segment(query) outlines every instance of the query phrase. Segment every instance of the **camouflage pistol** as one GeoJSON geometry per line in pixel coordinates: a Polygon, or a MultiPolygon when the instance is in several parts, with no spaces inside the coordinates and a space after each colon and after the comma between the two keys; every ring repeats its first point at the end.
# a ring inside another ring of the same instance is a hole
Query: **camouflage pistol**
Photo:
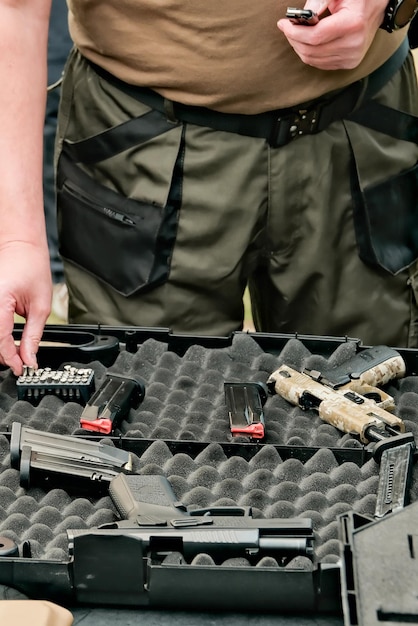
{"type": "Polygon", "coordinates": [[[361,442],[369,445],[375,459],[380,465],[379,481],[375,517],[380,517],[403,508],[408,501],[408,495],[415,449],[415,442],[413,434],[405,431],[405,425],[401,418],[392,413],[395,407],[393,398],[376,385],[384,385],[393,379],[405,376],[406,368],[404,360],[396,350],[385,346],[377,346],[360,352],[337,368],[319,371],[304,368],[300,373],[284,364],[271,375],[267,383],[271,392],[276,392],[292,404],[300,407],[304,410],[315,410],[323,420],[343,432],[358,436],[361,442]]]}
{"type": "Polygon", "coordinates": [[[380,439],[384,430],[394,435],[406,431],[403,421],[391,412],[395,409],[393,398],[376,386],[386,384],[392,379],[404,377],[406,369],[405,362],[396,350],[383,346],[378,346],[360,352],[337,368],[319,371],[306,368],[299,372],[284,364],[271,375],[267,382],[270,391],[280,395],[292,404],[300,407],[304,410],[315,410],[324,421],[347,433],[357,433],[361,442],[366,443],[380,439]]]}

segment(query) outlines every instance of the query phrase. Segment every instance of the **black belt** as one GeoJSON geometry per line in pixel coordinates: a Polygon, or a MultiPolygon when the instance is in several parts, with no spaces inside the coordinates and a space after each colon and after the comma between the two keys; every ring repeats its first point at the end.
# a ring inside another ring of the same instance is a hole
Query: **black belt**
{"type": "Polygon", "coordinates": [[[183,122],[211,128],[215,130],[236,133],[241,135],[266,139],[271,146],[280,147],[301,135],[318,133],[336,121],[347,118],[355,110],[360,98],[363,101],[372,97],[381,89],[400,68],[405,60],[409,50],[407,37],[401,46],[385,63],[366,78],[355,82],[331,96],[317,99],[308,103],[289,108],[251,115],[223,113],[202,107],[186,105],[168,100],[153,90],[132,85],[118,79],[95,64],[89,61],[90,66],[104,79],[151,108],[164,114],[173,122],[183,122]]]}

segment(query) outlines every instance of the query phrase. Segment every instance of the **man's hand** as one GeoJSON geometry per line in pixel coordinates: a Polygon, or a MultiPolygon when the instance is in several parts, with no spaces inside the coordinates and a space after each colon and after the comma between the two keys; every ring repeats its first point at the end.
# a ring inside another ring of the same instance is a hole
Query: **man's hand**
{"type": "Polygon", "coordinates": [[[36,354],[51,305],[52,293],[50,265],[45,226],[42,175],[43,160],[42,155],[47,77],[47,43],[51,0],[0,0],[0,84],[8,87],[0,89],[0,363],[9,366],[17,376],[23,371],[23,364],[36,367],[36,354]],[[19,348],[13,341],[14,313],[26,318],[26,322],[19,348]]]}
{"type": "Polygon", "coordinates": [[[16,375],[21,375],[24,363],[36,368],[37,364],[36,355],[47,318],[50,312],[52,293],[49,254],[46,246],[38,246],[24,242],[17,242],[3,243],[0,250],[0,363],[9,366],[16,375]],[[16,346],[12,335],[15,313],[25,318],[26,322],[19,347],[16,346]]]}
{"type": "Polygon", "coordinates": [[[324,70],[352,69],[358,66],[368,50],[379,27],[383,20],[387,0],[307,0],[304,8],[312,10],[323,18],[314,26],[304,26],[292,24],[289,19],[279,19],[278,28],[282,31],[297,54],[305,64],[324,70]]]}

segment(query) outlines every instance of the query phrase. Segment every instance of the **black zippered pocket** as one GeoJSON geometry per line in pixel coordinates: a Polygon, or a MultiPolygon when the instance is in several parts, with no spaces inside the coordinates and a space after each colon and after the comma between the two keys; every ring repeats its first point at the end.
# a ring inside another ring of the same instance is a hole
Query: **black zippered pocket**
{"type": "Polygon", "coordinates": [[[373,185],[361,190],[354,165],[352,172],[352,185],[354,205],[354,217],[358,249],[360,258],[370,265],[381,268],[394,275],[406,269],[418,258],[418,163],[415,166],[381,183],[373,185]]]}
{"type": "Polygon", "coordinates": [[[75,184],[67,180],[63,186],[63,193],[72,196],[75,202],[80,202],[90,209],[95,210],[104,216],[126,225],[135,226],[135,221],[129,216],[99,202],[93,197],[86,193],[79,187],[75,184]]]}
{"type": "MultiPolygon", "coordinates": [[[[59,158],[57,181],[58,228],[60,236],[60,253],[63,258],[75,264],[110,286],[124,296],[128,296],[162,282],[167,278],[169,271],[169,261],[174,240],[167,243],[165,232],[167,225],[164,221],[177,219],[176,213],[164,207],[127,198],[92,179],[66,155],[64,150],[59,158]]],[[[171,223],[168,232],[174,232],[171,223]]]]}

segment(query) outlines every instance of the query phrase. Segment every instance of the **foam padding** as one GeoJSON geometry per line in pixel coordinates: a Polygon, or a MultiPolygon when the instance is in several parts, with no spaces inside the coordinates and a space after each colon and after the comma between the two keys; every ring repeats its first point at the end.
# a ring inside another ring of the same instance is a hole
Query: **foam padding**
{"type": "MultiPolygon", "coordinates": [[[[252,506],[254,517],[277,518],[308,517],[313,520],[315,535],[314,562],[337,563],[340,555],[337,516],[349,510],[365,515],[374,515],[379,466],[368,454],[361,462],[362,444],[352,435],[343,433],[321,420],[315,412],[294,407],[277,395],[269,396],[264,406],[266,438],[247,455],[226,448],[225,444],[241,444],[244,452],[249,440],[231,436],[223,386],[225,381],[245,381],[264,382],[283,362],[296,369],[338,365],[355,354],[355,342],[342,343],[328,359],[320,355],[312,355],[301,341],[291,338],[278,356],[264,351],[252,337],[243,333],[237,335],[228,347],[216,349],[193,345],[181,356],[169,350],[166,343],[150,339],[141,344],[135,354],[123,350],[108,371],[99,361],[87,364],[94,369],[97,389],[107,371],[123,376],[138,377],[145,382],[145,399],[119,426],[121,439],[149,442],[135,458],[135,468],[142,474],[160,474],[168,478],[178,499],[192,508],[222,505],[252,506]],[[190,451],[178,451],[169,444],[173,442],[191,442],[190,451]],[[350,451],[359,452],[351,461],[350,451]],[[192,445],[201,443],[198,452],[192,445]]],[[[35,486],[26,491],[19,485],[19,471],[10,467],[8,434],[14,421],[35,429],[68,435],[86,435],[85,431],[78,426],[83,406],[46,395],[36,408],[26,401],[17,401],[15,378],[7,369],[0,374],[0,444],[0,534],[20,544],[29,540],[33,556],[40,559],[68,560],[67,529],[92,528],[116,519],[117,515],[109,497],[78,497],[61,489],[46,491],[35,486]]],[[[406,429],[418,435],[418,378],[410,376],[387,385],[386,391],[395,397],[396,412],[405,422],[406,429]]],[[[292,567],[309,570],[313,565],[309,559],[297,556],[292,567]]],[[[278,566],[274,559],[265,557],[258,567],[278,566]]],[[[412,501],[418,500],[416,475],[410,495],[412,501]]],[[[199,563],[212,564],[210,555],[199,555],[199,563]]],[[[245,559],[233,559],[232,564],[238,567],[249,564],[245,559]]],[[[183,556],[173,553],[168,558],[177,562],[183,556]]]]}

